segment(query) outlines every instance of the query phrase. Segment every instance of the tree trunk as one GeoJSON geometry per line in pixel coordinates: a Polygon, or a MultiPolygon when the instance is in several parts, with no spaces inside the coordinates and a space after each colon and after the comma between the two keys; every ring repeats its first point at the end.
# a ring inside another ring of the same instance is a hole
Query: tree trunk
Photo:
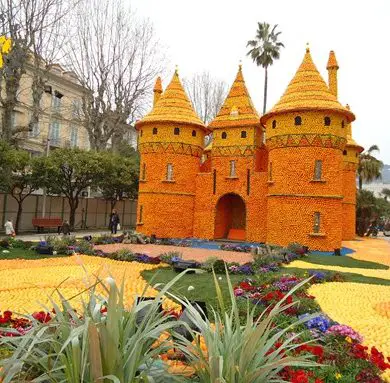
{"type": "Polygon", "coordinates": [[[78,203],[78,198],[72,199],[73,198],[68,198],[68,201],[70,210],[70,214],[69,219],[70,229],[73,231],[75,228],[75,217],[76,211],[78,207],[79,201],[78,203]]]}
{"type": "Polygon", "coordinates": [[[263,115],[265,114],[266,110],[267,98],[268,80],[268,76],[267,65],[265,68],[265,75],[264,90],[264,94],[263,111],[263,115]]]}
{"type": "Polygon", "coordinates": [[[359,186],[359,190],[362,190],[363,180],[361,175],[359,175],[358,180],[359,186]]]}
{"type": "Polygon", "coordinates": [[[15,224],[15,233],[18,234],[19,232],[19,228],[21,217],[23,210],[23,200],[17,200],[18,204],[18,209],[15,224]]]}
{"type": "Polygon", "coordinates": [[[111,207],[111,211],[115,208],[117,201],[117,199],[111,199],[110,201],[111,207]]]}
{"type": "Polygon", "coordinates": [[[12,143],[12,112],[13,114],[14,105],[5,104],[5,106],[3,103],[3,108],[2,129],[2,139],[8,143],[12,143]]]}

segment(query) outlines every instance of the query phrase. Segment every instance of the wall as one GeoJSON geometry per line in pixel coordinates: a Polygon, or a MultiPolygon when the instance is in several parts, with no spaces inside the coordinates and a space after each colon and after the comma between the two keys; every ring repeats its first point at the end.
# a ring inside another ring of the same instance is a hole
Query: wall
{"type": "MultiPolygon", "coordinates": [[[[80,229],[86,216],[85,227],[90,229],[95,228],[107,228],[111,208],[109,202],[99,198],[81,198],[79,207],[76,213],[76,228],[80,229]]],[[[31,195],[25,199],[21,221],[19,229],[21,232],[35,230],[31,223],[33,217],[40,217],[42,209],[42,195],[31,195]]],[[[121,222],[121,226],[125,228],[134,228],[136,223],[137,201],[129,200],[118,201],[115,208],[120,216],[121,222]]],[[[46,217],[60,217],[64,219],[69,218],[69,207],[66,198],[57,196],[47,196],[46,217]]],[[[17,203],[11,196],[0,193],[0,218],[1,224],[0,233],[2,233],[5,220],[11,218],[15,224],[17,208],[17,203]]]]}

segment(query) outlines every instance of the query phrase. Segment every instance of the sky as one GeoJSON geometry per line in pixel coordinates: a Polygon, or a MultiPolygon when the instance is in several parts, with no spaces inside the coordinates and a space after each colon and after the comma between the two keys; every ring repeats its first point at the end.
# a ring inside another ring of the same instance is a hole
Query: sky
{"type": "Polygon", "coordinates": [[[132,6],[139,16],[148,18],[153,24],[161,45],[166,52],[169,75],[163,78],[163,86],[167,85],[177,64],[180,77],[190,77],[195,73],[207,71],[214,77],[225,81],[231,85],[235,77],[240,60],[242,60],[244,78],[253,101],[258,111],[262,110],[263,101],[264,69],[256,66],[246,54],[248,50],[246,46],[247,41],[255,37],[257,22],[265,22],[278,25],[281,32],[280,39],[285,45],[280,58],[269,70],[267,110],[271,108],[280,98],[302,61],[308,42],[313,60],[323,77],[327,81],[326,65],[330,49],[334,50],[339,64],[338,79],[339,101],[344,105],[348,103],[357,117],[353,125],[353,136],[358,143],[367,148],[375,143],[381,150],[377,157],[390,165],[390,46],[389,42],[390,0],[328,0],[324,1],[306,0],[132,0],[132,6]]]}

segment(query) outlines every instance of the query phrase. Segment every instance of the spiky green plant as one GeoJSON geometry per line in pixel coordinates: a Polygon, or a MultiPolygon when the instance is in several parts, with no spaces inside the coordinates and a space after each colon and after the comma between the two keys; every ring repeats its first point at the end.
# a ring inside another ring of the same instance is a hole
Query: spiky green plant
{"type": "Polygon", "coordinates": [[[181,323],[169,320],[160,313],[158,308],[164,295],[180,277],[180,275],[162,289],[154,300],[134,304],[130,310],[125,310],[124,297],[124,284],[119,289],[113,279],[109,278],[104,282],[98,280],[93,288],[89,289],[88,301],[83,304],[82,312],[78,313],[71,306],[71,301],[65,299],[58,290],[62,304],[59,305],[51,301],[56,313],[53,319],[47,323],[40,323],[30,316],[33,323],[33,329],[20,337],[1,338],[0,344],[8,345],[14,351],[11,357],[0,361],[4,383],[19,381],[50,382],[56,383],[107,382],[123,383],[144,382],[172,382],[174,377],[169,376],[158,356],[168,350],[172,346],[165,341],[155,347],[151,347],[162,333],[169,331],[181,323]],[[96,286],[102,286],[106,293],[101,296],[96,292],[96,286]],[[141,323],[135,324],[141,310],[145,312],[141,323]],[[102,312],[101,307],[107,307],[106,313],[102,312]]]}
{"type": "Polygon", "coordinates": [[[283,382],[277,374],[285,367],[297,366],[304,367],[310,367],[318,365],[304,356],[291,356],[294,349],[298,348],[302,343],[296,342],[299,334],[292,337],[285,337],[285,334],[308,319],[298,321],[283,329],[279,329],[274,326],[276,317],[296,303],[286,304],[286,298],[308,281],[299,284],[281,301],[270,311],[264,310],[259,317],[255,319],[255,307],[250,310],[248,302],[246,322],[242,325],[236,299],[227,271],[226,274],[230,295],[229,310],[224,300],[219,284],[214,273],[215,284],[219,305],[222,310],[218,312],[213,309],[210,321],[202,315],[187,301],[183,302],[191,322],[196,331],[192,330],[195,340],[195,345],[181,336],[177,336],[181,349],[195,368],[200,381],[204,383],[215,382],[232,383],[245,382],[258,383],[283,382]],[[207,352],[202,350],[199,339],[200,334],[203,337],[207,348],[207,352]],[[281,345],[275,346],[279,341],[281,345]]]}

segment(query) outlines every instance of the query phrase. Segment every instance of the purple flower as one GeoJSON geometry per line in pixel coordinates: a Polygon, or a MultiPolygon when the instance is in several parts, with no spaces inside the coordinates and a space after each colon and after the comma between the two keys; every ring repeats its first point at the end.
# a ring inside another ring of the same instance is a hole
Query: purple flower
{"type": "Polygon", "coordinates": [[[333,325],[327,330],[326,334],[337,335],[344,337],[349,337],[354,340],[360,343],[363,341],[363,337],[357,332],[350,327],[346,325],[333,325]]]}

